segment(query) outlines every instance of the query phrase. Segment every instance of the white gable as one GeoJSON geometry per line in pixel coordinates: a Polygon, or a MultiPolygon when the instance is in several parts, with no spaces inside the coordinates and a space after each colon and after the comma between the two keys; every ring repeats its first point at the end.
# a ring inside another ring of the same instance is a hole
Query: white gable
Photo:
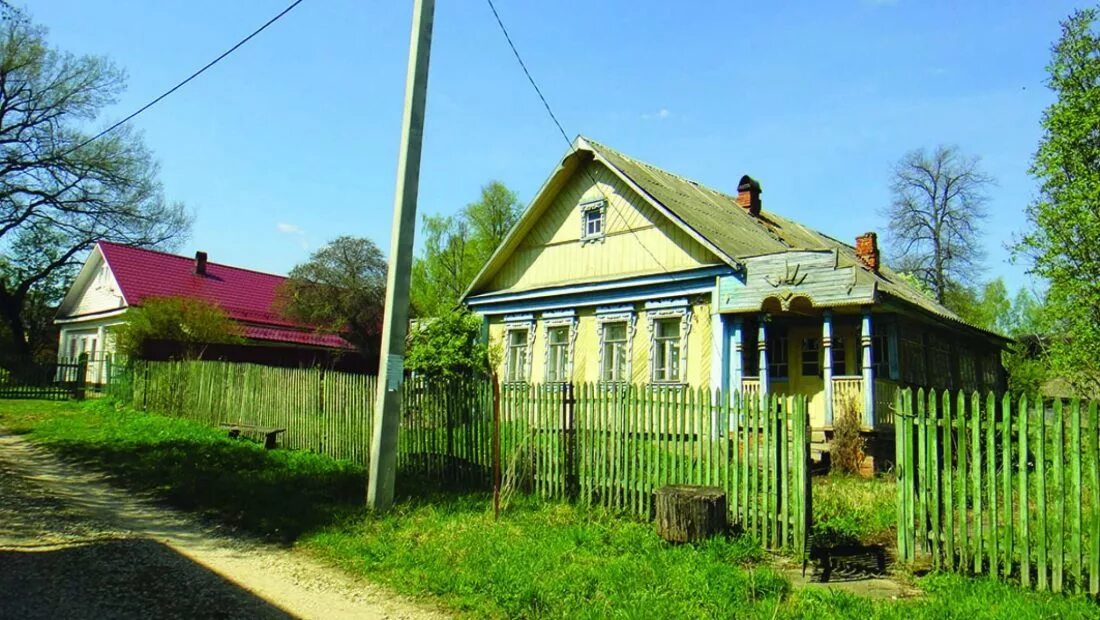
{"type": "Polygon", "coordinates": [[[126,308],[126,303],[116,279],[97,247],[92,251],[59,308],[56,320],[61,320],[90,315],[95,315],[126,308]]]}

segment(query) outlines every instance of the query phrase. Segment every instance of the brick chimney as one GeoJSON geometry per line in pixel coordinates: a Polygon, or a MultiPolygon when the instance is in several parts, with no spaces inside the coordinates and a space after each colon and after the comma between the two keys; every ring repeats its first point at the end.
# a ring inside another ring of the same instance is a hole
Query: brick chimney
{"type": "Polygon", "coordinates": [[[760,195],[762,191],[759,183],[748,175],[744,175],[741,179],[738,186],[737,204],[741,207],[747,210],[749,214],[756,216],[760,214],[761,206],[760,195]]]}
{"type": "Polygon", "coordinates": [[[868,232],[856,238],[855,251],[857,256],[867,267],[876,272],[878,271],[880,264],[880,255],[877,243],[877,235],[873,232],[868,232]]]}
{"type": "Polygon", "coordinates": [[[195,275],[206,276],[207,260],[207,253],[203,251],[197,251],[195,255],[194,271],[195,275]]]}

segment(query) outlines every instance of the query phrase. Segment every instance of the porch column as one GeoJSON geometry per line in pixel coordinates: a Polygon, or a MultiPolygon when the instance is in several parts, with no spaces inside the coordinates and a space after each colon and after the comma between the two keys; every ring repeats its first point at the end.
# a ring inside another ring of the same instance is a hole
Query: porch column
{"type": "Polygon", "coordinates": [[[834,420],[832,366],[831,340],[832,326],[832,314],[830,310],[825,310],[823,314],[822,335],[823,365],[822,364],[825,399],[825,426],[832,427],[834,420]]]}
{"type": "Polygon", "coordinates": [[[762,314],[758,320],[758,338],[757,342],[758,352],[758,372],[760,396],[761,406],[766,407],[768,393],[770,388],[768,377],[767,342],[766,316],[762,314]]]}
{"type": "Polygon", "coordinates": [[[101,385],[104,381],[103,372],[105,355],[106,327],[101,325],[97,328],[96,345],[95,354],[91,361],[94,370],[93,371],[94,382],[101,385]]]}
{"type": "Polygon", "coordinates": [[[861,331],[862,359],[862,376],[864,404],[863,423],[866,427],[873,428],[875,419],[874,414],[874,375],[872,367],[872,346],[871,307],[863,308],[861,331]]]}
{"type": "Polygon", "coordinates": [[[711,325],[711,360],[709,390],[713,396],[716,389],[721,389],[723,394],[728,393],[729,388],[728,379],[728,374],[725,369],[728,363],[729,355],[727,326],[721,314],[715,312],[710,315],[711,325]]]}
{"type": "Polygon", "coordinates": [[[743,351],[743,318],[740,316],[734,316],[732,323],[732,327],[728,349],[730,352],[730,362],[728,375],[729,387],[731,393],[735,391],[739,393],[742,389],[743,369],[742,370],[743,351]]]}

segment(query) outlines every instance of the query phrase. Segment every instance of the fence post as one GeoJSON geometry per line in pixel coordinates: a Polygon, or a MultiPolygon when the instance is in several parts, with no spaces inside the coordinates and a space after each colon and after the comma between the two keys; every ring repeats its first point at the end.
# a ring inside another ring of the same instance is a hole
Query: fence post
{"type": "Polygon", "coordinates": [[[562,437],[564,457],[563,470],[566,497],[571,501],[575,500],[578,494],[577,481],[578,482],[576,456],[576,438],[574,420],[574,387],[572,383],[563,383],[562,388],[562,437]]]}
{"type": "Polygon", "coordinates": [[[78,356],[77,373],[74,389],[74,397],[78,400],[84,400],[86,396],[86,377],[88,366],[88,355],[85,351],[78,356]]]}
{"type": "Polygon", "coordinates": [[[493,432],[492,439],[492,453],[491,457],[492,463],[494,519],[499,520],[500,504],[501,471],[500,454],[500,436],[501,432],[500,407],[500,388],[495,370],[490,373],[492,396],[493,432]]]}

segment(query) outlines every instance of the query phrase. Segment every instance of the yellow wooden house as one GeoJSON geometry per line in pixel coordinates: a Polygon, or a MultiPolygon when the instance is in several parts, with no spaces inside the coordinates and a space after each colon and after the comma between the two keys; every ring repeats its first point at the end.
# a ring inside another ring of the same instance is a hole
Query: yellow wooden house
{"type": "Polygon", "coordinates": [[[485,318],[489,340],[503,351],[499,376],[508,383],[632,383],[671,388],[688,386],[748,393],[807,394],[813,427],[828,431],[841,407],[858,409],[867,430],[889,423],[894,392],[902,385],[971,389],[1004,389],[1000,353],[1008,339],[970,325],[914,288],[881,262],[874,233],[867,233],[849,245],[762,208],[760,184],[747,175],[741,178],[734,194],[727,194],[639,161],[589,139],[578,138],[465,294],[464,303],[485,318]]]}

